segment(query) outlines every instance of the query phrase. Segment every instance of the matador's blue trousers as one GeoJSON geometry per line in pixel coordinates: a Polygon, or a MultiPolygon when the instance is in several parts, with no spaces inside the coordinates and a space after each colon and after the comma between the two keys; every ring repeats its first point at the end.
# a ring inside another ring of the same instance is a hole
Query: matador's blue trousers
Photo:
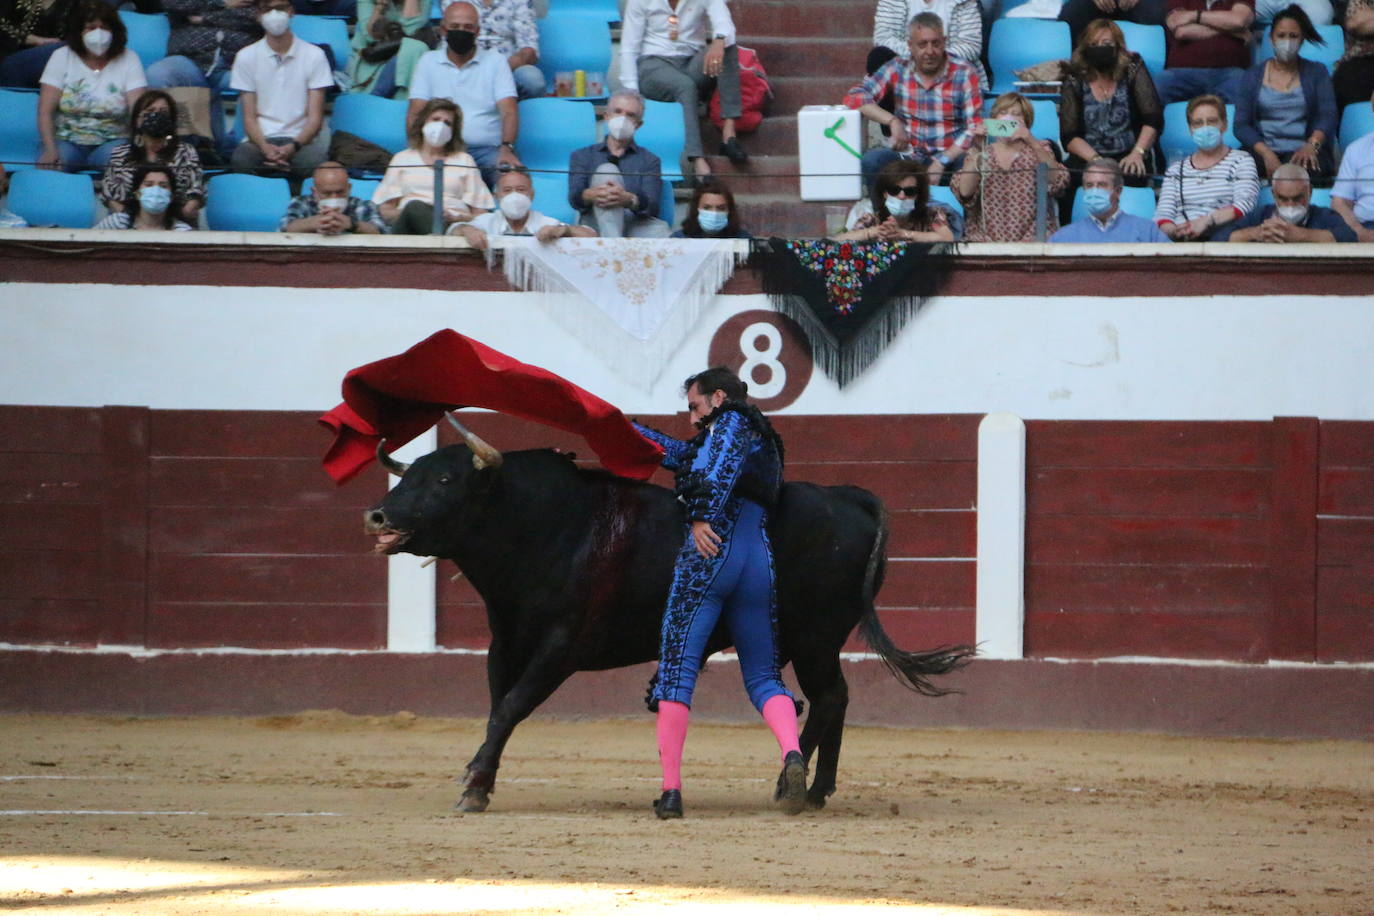
{"type": "Polygon", "coordinates": [[[744,684],[753,705],[761,711],[765,702],[775,695],[791,696],[780,678],[773,604],[773,574],[771,552],[765,528],[766,514],[761,506],[749,500],[741,500],[742,508],[730,531],[724,533],[717,558],[701,557],[689,532],[679,556],[663,624],[659,666],[653,698],[690,705],[709,635],[723,615],[738,655],[744,684]]]}

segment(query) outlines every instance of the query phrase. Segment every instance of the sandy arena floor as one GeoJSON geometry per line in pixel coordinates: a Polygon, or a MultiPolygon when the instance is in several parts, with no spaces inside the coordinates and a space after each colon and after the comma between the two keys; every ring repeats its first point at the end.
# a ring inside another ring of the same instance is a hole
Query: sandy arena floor
{"type": "Polygon", "coordinates": [[[472,720],[352,717],[329,712],[263,719],[136,719],[0,716],[0,910],[124,914],[562,913],[715,912],[765,914],[805,906],[825,915],[898,907],[925,914],[1374,914],[1374,744],[1180,739],[1155,736],[850,729],[845,746],[839,791],[826,810],[788,819],[769,807],[777,760],[765,729],[699,724],[689,736],[685,821],[657,823],[647,807],[657,788],[651,721],[531,721],[516,731],[489,812],[461,817],[450,810],[459,792],[452,780],[477,745],[482,723],[472,720]]]}

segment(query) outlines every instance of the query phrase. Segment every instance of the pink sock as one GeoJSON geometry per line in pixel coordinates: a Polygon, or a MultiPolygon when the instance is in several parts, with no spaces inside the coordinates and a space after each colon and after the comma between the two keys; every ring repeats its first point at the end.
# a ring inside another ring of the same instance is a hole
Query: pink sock
{"type": "Polygon", "coordinates": [[[772,697],[764,703],[761,713],[766,723],[775,736],[784,759],[789,752],[799,750],[796,708],[793,700],[785,695],[779,694],[772,697]]]}
{"type": "Polygon", "coordinates": [[[659,755],[663,774],[662,790],[681,789],[681,765],[690,712],[689,707],[681,703],[666,700],[659,702],[656,725],[656,732],[659,755]]]}

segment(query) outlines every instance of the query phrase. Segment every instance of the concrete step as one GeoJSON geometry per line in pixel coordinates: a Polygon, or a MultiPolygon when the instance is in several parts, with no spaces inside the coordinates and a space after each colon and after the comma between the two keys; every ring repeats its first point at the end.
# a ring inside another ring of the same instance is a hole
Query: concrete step
{"type": "Polygon", "coordinates": [[[815,238],[825,234],[826,210],[824,204],[798,201],[795,197],[750,196],[736,201],[740,207],[745,227],[757,237],[815,238]]]}
{"type": "Polygon", "coordinates": [[[771,110],[776,115],[795,115],[803,105],[840,105],[849,89],[861,82],[862,74],[858,73],[852,76],[838,75],[811,77],[769,77],[774,93],[771,110]]]}
{"type": "MultiPolygon", "coordinates": [[[[794,157],[797,153],[796,115],[777,115],[768,114],[754,133],[740,134],[740,141],[751,157],[781,155],[794,157]]],[[[719,148],[720,132],[708,121],[703,121],[703,142],[707,150],[713,152],[719,148]]]]}
{"type": "Polygon", "coordinates": [[[737,166],[724,157],[708,157],[714,174],[727,184],[736,195],[795,195],[799,192],[798,161],[796,156],[751,156],[750,162],[737,166]]]}
{"type": "Polygon", "coordinates": [[[801,77],[823,74],[838,75],[853,75],[855,84],[862,78],[867,55],[872,47],[871,37],[829,37],[825,38],[770,36],[752,39],[745,45],[756,50],[771,78],[792,76],[801,77]]]}
{"type": "MultiPolygon", "coordinates": [[[[754,48],[755,36],[785,35],[799,37],[871,37],[876,4],[870,0],[749,0],[732,5],[731,11],[742,45],[754,48]]],[[[769,60],[763,58],[765,68],[770,67],[769,60]]]]}

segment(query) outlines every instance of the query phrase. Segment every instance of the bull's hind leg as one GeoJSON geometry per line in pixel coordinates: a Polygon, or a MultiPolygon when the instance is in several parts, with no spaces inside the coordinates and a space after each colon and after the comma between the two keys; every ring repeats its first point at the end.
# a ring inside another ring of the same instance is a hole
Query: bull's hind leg
{"type": "Polygon", "coordinates": [[[814,776],[806,797],[808,806],[817,809],[824,807],[826,800],[835,790],[838,763],[848,699],[847,683],[842,673],[837,652],[834,657],[818,661],[814,659],[794,659],[793,665],[798,681],[810,704],[810,709],[800,740],[802,754],[810,764],[813,751],[817,752],[816,762],[811,771],[814,776]]]}

